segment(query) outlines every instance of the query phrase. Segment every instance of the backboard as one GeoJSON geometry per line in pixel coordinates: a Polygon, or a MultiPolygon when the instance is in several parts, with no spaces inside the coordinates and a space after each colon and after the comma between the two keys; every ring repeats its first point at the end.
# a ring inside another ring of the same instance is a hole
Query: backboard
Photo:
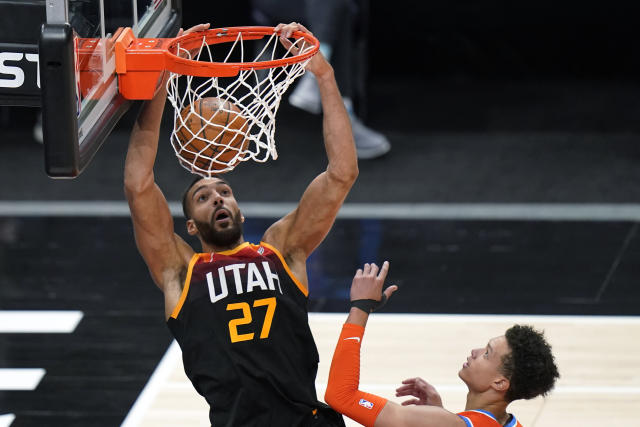
{"type": "Polygon", "coordinates": [[[118,93],[118,80],[115,73],[114,41],[123,27],[131,27],[137,38],[175,37],[181,24],[181,0],[46,0],[46,22],[42,27],[39,44],[39,68],[42,91],[43,129],[45,149],[45,166],[47,174],[54,178],[71,178],[80,174],[89,163],[118,121],[131,105],[131,101],[125,99],[118,93]]]}

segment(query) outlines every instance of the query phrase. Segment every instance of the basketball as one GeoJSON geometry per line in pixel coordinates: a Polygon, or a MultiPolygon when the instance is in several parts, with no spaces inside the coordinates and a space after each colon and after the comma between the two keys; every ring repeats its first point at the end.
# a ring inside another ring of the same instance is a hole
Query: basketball
{"type": "Polygon", "coordinates": [[[244,157],[248,142],[245,135],[248,125],[240,110],[234,103],[214,97],[206,97],[195,101],[183,109],[180,114],[181,120],[177,121],[175,133],[180,145],[176,147],[178,155],[187,161],[201,169],[211,171],[221,170],[229,166],[234,166],[244,157]]]}

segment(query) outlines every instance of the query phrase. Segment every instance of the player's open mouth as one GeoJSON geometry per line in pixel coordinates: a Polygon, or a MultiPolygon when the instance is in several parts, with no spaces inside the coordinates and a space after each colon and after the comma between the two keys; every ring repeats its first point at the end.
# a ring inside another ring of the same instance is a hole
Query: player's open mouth
{"type": "Polygon", "coordinates": [[[224,224],[228,223],[231,219],[231,217],[228,212],[224,209],[220,209],[214,216],[214,222],[218,224],[224,224]]]}

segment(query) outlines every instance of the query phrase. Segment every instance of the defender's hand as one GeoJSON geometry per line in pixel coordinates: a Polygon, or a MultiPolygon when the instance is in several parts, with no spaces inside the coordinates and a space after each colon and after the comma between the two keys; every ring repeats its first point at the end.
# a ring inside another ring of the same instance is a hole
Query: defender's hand
{"type": "MultiPolygon", "coordinates": [[[[380,269],[373,262],[372,264],[366,263],[362,269],[358,269],[353,279],[351,287],[350,296],[351,301],[361,300],[366,299],[378,301],[382,300],[382,290],[389,268],[389,262],[385,261],[380,269]]],[[[397,290],[397,286],[393,285],[384,290],[387,299],[397,290]]]]}
{"type": "Polygon", "coordinates": [[[436,389],[430,384],[421,378],[420,377],[407,379],[402,382],[403,386],[396,389],[396,397],[405,396],[413,396],[416,398],[402,402],[402,406],[413,405],[425,405],[442,407],[442,401],[440,396],[436,389]]]}

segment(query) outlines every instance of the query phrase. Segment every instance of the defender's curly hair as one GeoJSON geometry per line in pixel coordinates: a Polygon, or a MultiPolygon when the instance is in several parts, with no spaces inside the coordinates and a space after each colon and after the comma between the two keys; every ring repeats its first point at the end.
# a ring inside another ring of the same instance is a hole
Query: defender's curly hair
{"type": "Polygon", "coordinates": [[[510,381],[510,386],[504,398],[509,402],[520,399],[530,399],[540,395],[545,396],[554,386],[556,379],[560,377],[551,348],[545,339],[543,333],[536,331],[532,327],[523,325],[515,325],[506,331],[505,336],[512,352],[502,357],[502,372],[510,381]]]}

